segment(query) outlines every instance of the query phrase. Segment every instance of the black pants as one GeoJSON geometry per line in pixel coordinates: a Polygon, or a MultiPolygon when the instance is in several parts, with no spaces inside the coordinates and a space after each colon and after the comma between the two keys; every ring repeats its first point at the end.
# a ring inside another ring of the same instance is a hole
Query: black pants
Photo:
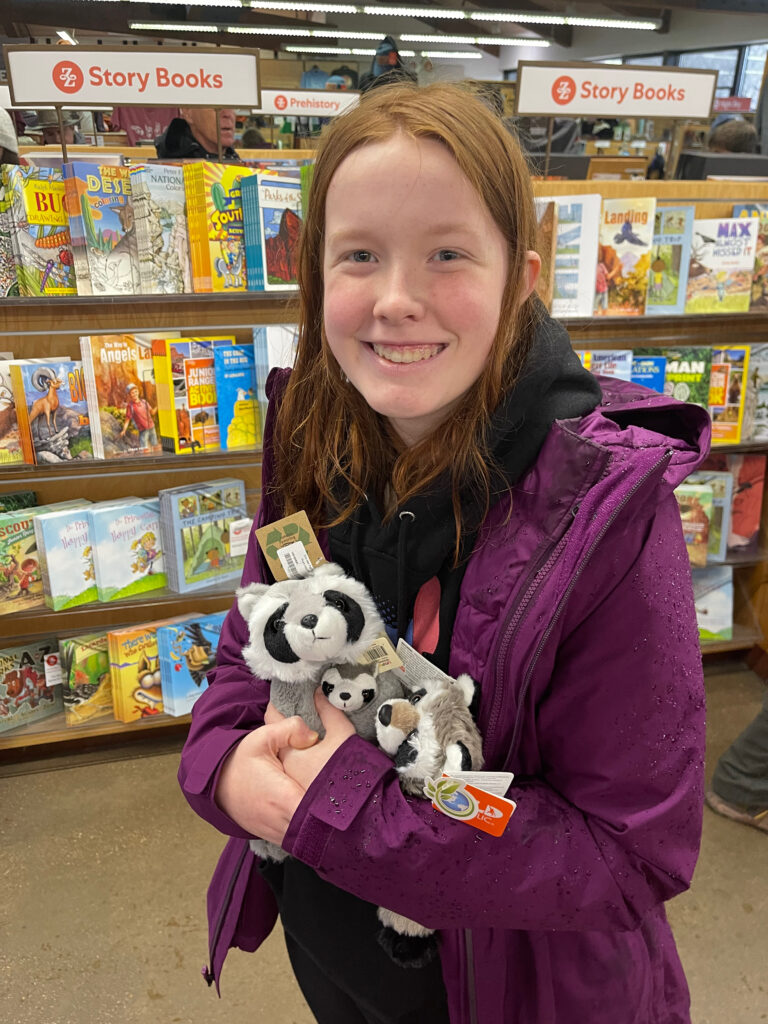
{"type": "Polygon", "coordinates": [[[379,927],[374,906],[320,879],[312,869],[292,859],[279,864],[262,864],[261,871],[277,898],[289,957],[300,988],[318,1024],[450,1024],[439,958],[422,968],[403,968],[394,963],[377,943],[376,934],[379,927]]]}

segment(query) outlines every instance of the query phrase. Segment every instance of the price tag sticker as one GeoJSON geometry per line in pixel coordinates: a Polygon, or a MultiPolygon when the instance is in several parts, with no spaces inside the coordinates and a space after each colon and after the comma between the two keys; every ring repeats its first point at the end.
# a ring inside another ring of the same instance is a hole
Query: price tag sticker
{"type": "Polygon", "coordinates": [[[403,665],[394,647],[386,634],[381,634],[358,660],[358,664],[365,665],[375,665],[375,674],[393,669],[402,669],[403,665]]]}
{"type": "Polygon", "coordinates": [[[59,656],[58,652],[52,652],[45,656],[44,663],[46,686],[50,687],[55,686],[62,685],[63,679],[59,656]]]}
{"type": "Polygon", "coordinates": [[[246,554],[251,529],[253,524],[253,520],[249,518],[244,518],[233,521],[230,525],[230,553],[232,557],[235,557],[246,554]]]}

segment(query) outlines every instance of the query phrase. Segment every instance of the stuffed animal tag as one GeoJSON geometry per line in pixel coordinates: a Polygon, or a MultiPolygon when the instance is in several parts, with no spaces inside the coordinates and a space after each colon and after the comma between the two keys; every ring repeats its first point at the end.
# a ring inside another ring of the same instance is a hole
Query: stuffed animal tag
{"type": "Polygon", "coordinates": [[[515,802],[469,784],[461,779],[444,775],[439,779],[427,779],[424,788],[424,793],[432,802],[434,808],[452,819],[463,821],[488,834],[497,837],[502,835],[516,807],[515,802]]]}
{"type": "Polygon", "coordinates": [[[401,660],[404,669],[406,685],[413,690],[421,687],[424,680],[440,680],[446,683],[454,683],[453,679],[426,659],[405,641],[401,637],[397,645],[397,654],[401,660]]]}
{"type": "Polygon", "coordinates": [[[276,581],[301,578],[326,561],[322,551],[305,512],[301,511],[262,527],[256,531],[256,536],[276,581]]]}
{"type": "Polygon", "coordinates": [[[401,669],[403,665],[386,633],[382,633],[359,659],[358,663],[362,665],[373,665],[375,673],[396,669],[401,669]]]}

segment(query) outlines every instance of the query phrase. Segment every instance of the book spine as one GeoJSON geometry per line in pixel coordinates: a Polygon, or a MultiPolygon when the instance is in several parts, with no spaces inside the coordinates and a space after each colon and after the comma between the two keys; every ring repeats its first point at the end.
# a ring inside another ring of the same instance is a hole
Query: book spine
{"type": "Polygon", "coordinates": [[[212,291],[210,256],[205,208],[205,185],[203,175],[203,163],[184,165],[184,180],[187,199],[187,222],[192,273],[193,288],[195,293],[208,293],[212,291]]]}
{"type": "Polygon", "coordinates": [[[189,454],[189,448],[181,448],[179,443],[178,426],[176,418],[174,390],[171,366],[171,358],[168,348],[171,343],[162,339],[155,339],[152,343],[152,360],[155,382],[159,438],[163,451],[179,454],[189,454]]]}
{"type": "Polygon", "coordinates": [[[246,274],[246,286],[249,291],[264,291],[264,278],[260,231],[259,226],[258,175],[242,181],[241,192],[243,213],[246,274]]]}
{"type": "Polygon", "coordinates": [[[40,571],[45,602],[48,607],[58,611],[57,604],[52,593],[50,572],[46,549],[44,526],[41,518],[36,516],[34,519],[34,524],[35,538],[37,547],[38,563],[40,571]]]}
{"type": "Polygon", "coordinates": [[[80,336],[80,345],[83,377],[84,381],[94,458],[105,459],[103,439],[93,359],[92,342],[90,336],[80,336]]]}
{"type": "Polygon", "coordinates": [[[20,440],[24,462],[30,465],[36,464],[33,440],[32,439],[30,418],[21,366],[17,364],[10,364],[10,374],[20,440]]]}

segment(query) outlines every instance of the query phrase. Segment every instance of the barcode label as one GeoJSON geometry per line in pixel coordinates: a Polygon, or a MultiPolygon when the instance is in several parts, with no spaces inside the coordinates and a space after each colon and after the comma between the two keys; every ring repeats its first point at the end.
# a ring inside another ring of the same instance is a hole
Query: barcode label
{"type": "Polygon", "coordinates": [[[385,647],[377,645],[373,645],[366,650],[362,656],[363,661],[369,664],[389,657],[389,653],[385,647]]]}
{"type": "Polygon", "coordinates": [[[377,664],[377,673],[403,667],[402,663],[396,653],[388,637],[382,633],[358,659],[358,664],[365,665],[377,664]]]}
{"type": "Polygon", "coordinates": [[[297,541],[277,549],[277,556],[288,578],[294,579],[303,577],[312,572],[313,566],[303,543],[297,541]]]}

